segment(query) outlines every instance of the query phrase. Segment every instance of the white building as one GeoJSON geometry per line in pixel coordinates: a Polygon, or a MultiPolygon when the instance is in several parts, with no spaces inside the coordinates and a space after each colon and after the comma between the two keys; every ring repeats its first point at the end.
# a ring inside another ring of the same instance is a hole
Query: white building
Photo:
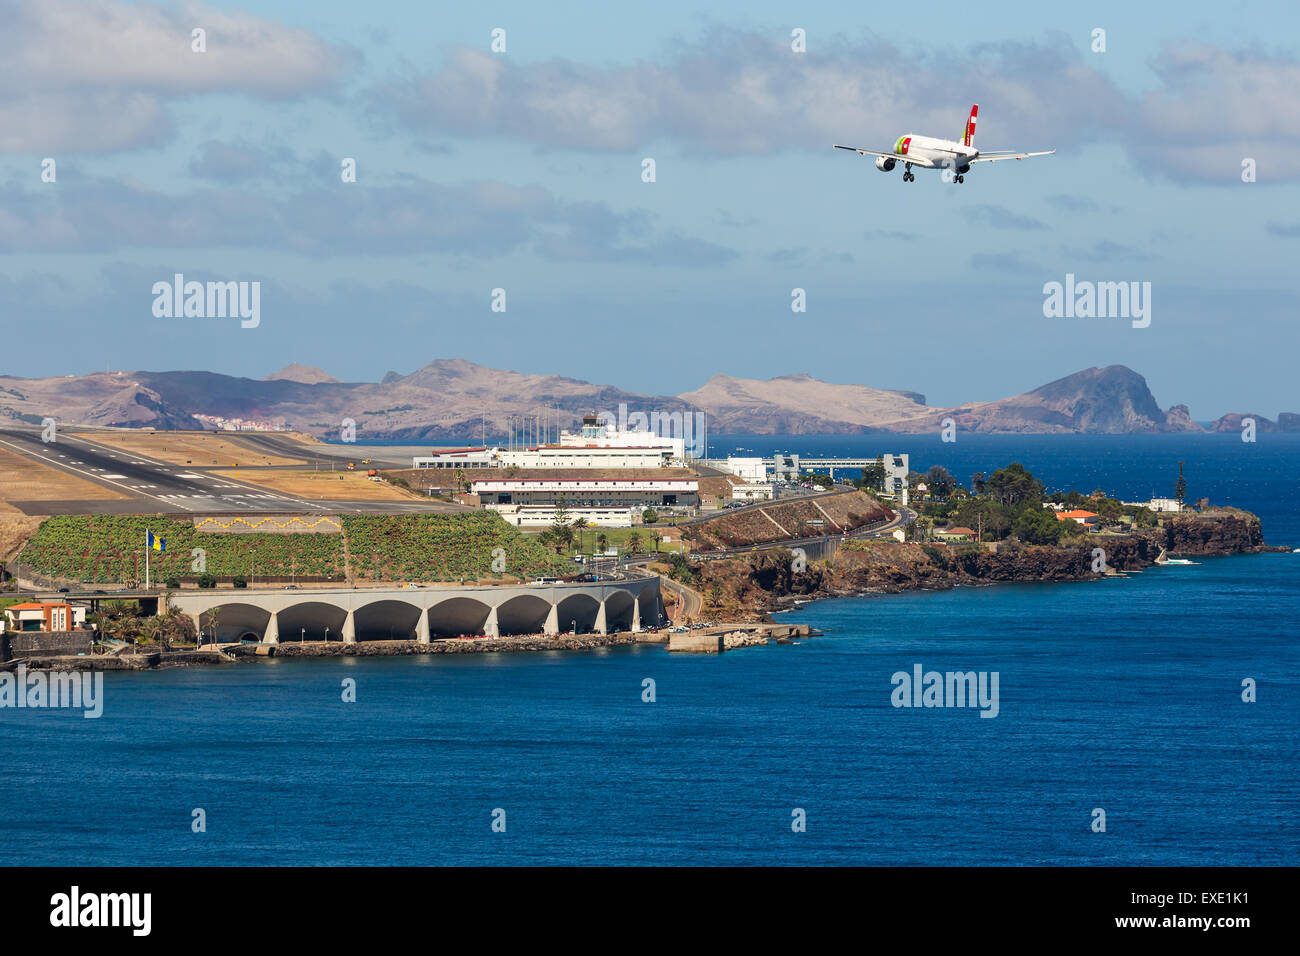
{"type": "MultiPolygon", "coordinates": [[[[581,518],[591,527],[630,528],[635,524],[639,512],[633,507],[594,507],[566,508],[566,520],[571,522],[581,518]]],[[[520,527],[550,527],[556,522],[556,507],[543,505],[497,505],[492,507],[507,523],[520,527]]]]}
{"type": "Polygon", "coordinates": [[[673,460],[673,449],[663,446],[580,446],[543,445],[517,449],[483,448],[445,449],[432,451],[429,455],[412,457],[412,467],[418,469],[540,468],[575,469],[652,469],[668,466],[673,460]]]}
{"type": "Polygon", "coordinates": [[[499,448],[479,447],[470,448],[436,449],[430,455],[414,457],[412,467],[418,469],[425,468],[468,469],[492,467],[498,467],[497,455],[501,452],[499,448]]]}
{"type": "Polygon", "coordinates": [[[660,468],[670,465],[673,455],[671,449],[659,446],[634,447],[630,446],[577,446],[545,445],[523,449],[498,451],[497,460],[501,467],[540,468],[584,468],[599,469],[660,468]]]}
{"type": "Polygon", "coordinates": [[[682,461],[685,457],[685,438],[659,434],[652,429],[620,429],[617,423],[608,418],[592,414],[585,416],[579,432],[560,431],[559,445],[564,448],[591,448],[654,449],[667,450],[670,458],[682,461]]]}
{"type": "Polygon", "coordinates": [[[756,501],[765,499],[769,500],[775,497],[773,483],[744,483],[732,486],[732,500],[756,501]]]}
{"type": "Polygon", "coordinates": [[[761,458],[739,457],[729,456],[721,469],[749,483],[764,483],[767,479],[767,469],[765,460],[761,458]]]}
{"type": "Polygon", "coordinates": [[[690,508],[699,505],[699,484],[697,479],[577,479],[481,478],[471,481],[471,491],[478,496],[485,507],[494,508],[504,505],[554,506],[562,499],[567,509],[590,508],[690,508]]]}
{"type": "Polygon", "coordinates": [[[1184,508],[1183,504],[1176,499],[1172,498],[1152,498],[1146,505],[1152,512],[1181,512],[1184,508]]]}

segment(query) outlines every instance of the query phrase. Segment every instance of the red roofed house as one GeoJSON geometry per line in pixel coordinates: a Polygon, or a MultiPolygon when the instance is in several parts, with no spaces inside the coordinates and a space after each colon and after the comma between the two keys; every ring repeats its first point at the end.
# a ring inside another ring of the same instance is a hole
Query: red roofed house
{"type": "Polygon", "coordinates": [[[1098,514],[1084,510],[1073,510],[1055,513],[1056,520],[1073,520],[1077,523],[1091,530],[1096,530],[1100,525],[1100,517],[1098,514]]]}
{"type": "Polygon", "coordinates": [[[17,631],[68,631],[74,629],[85,621],[86,607],[79,605],[73,605],[63,602],[26,602],[12,605],[3,609],[3,614],[6,620],[7,629],[17,631]]]}

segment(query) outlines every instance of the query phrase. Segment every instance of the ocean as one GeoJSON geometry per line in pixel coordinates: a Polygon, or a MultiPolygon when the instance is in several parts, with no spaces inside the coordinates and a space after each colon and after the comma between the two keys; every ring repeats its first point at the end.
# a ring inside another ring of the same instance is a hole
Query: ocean
{"type": "MultiPolygon", "coordinates": [[[[784,616],[826,632],[798,644],[681,657],[654,646],[576,653],[264,661],[244,666],[105,676],[104,715],[92,721],[70,711],[0,709],[0,865],[559,864],[1203,865],[1296,864],[1300,814],[1299,553],[1214,558],[1091,583],[1012,585],[827,600],[784,616]],[[1000,707],[990,720],[974,708],[892,707],[892,674],[924,670],[998,673],[1000,707]],[[356,680],[356,702],[341,699],[346,678],[356,680]],[[1255,681],[1257,701],[1241,700],[1245,679],[1255,681]]],[[[943,463],[959,480],[1019,460],[1052,488],[1102,489],[1130,500],[1170,495],[1183,459],[1189,495],[1257,512],[1269,543],[1300,547],[1300,436],[1260,434],[1252,446],[1235,436],[964,436],[947,445],[934,436],[710,437],[710,452],[852,455],[907,451],[914,471],[943,463]]]]}

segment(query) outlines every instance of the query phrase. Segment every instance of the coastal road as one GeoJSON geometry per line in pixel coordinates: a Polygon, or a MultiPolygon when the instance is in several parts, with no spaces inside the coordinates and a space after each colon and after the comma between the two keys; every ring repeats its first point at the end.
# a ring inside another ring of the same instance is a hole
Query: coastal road
{"type": "Polygon", "coordinates": [[[747,546],[698,552],[693,554],[704,559],[739,555],[759,551],[778,549],[787,549],[809,545],[822,545],[831,540],[849,538],[862,539],[885,536],[915,521],[917,513],[909,508],[901,506],[896,509],[895,517],[882,524],[867,525],[845,535],[831,535],[809,536],[747,546]]]}
{"type": "Polygon", "coordinates": [[[660,575],[661,586],[671,591],[678,596],[682,609],[677,618],[679,623],[689,619],[693,621],[698,620],[701,614],[703,605],[703,597],[693,589],[686,587],[670,578],[660,575]]]}

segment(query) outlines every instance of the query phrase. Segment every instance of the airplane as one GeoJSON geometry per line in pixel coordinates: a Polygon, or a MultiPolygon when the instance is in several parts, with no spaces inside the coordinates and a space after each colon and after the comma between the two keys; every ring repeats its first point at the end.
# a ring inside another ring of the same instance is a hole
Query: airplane
{"type": "Polygon", "coordinates": [[[925,168],[951,170],[953,183],[964,183],[964,176],[974,163],[989,162],[1012,159],[1019,160],[1030,157],[1055,154],[1055,150],[1036,152],[993,151],[983,153],[973,147],[978,107],[976,103],[971,109],[961,142],[907,134],[896,140],[892,153],[834,144],[834,147],[876,157],[874,162],[877,169],[886,172],[891,172],[900,161],[904,163],[903,181],[916,181],[912,170],[913,165],[925,168]]]}

